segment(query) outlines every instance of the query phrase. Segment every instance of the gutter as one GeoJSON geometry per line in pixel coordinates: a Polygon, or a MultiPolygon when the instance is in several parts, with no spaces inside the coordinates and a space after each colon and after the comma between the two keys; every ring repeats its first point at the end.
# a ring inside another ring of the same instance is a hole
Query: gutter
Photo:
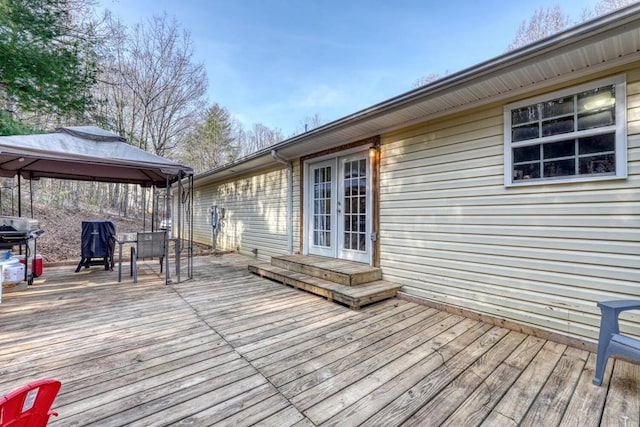
{"type": "Polygon", "coordinates": [[[287,168],[287,232],[287,251],[289,255],[293,254],[293,214],[292,210],[293,206],[293,162],[286,160],[279,155],[275,149],[272,149],[270,153],[272,158],[279,163],[284,164],[287,168]]]}

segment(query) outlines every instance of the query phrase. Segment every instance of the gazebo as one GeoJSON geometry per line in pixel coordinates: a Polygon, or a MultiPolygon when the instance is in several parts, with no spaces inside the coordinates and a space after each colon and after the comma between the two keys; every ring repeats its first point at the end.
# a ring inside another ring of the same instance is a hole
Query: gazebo
{"type": "MultiPolygon", "coordinates": [[[[176,269],[177,281],[180,282],[180,258],[183,247],[187,250],[187,271],[189,279],[193,277],[193,223],[192,219],[193,189],[193,169],[127,144],[125,139],[111,132],[93,126],[59,127],[55,133],[8,136],[0,137],[0,177],[11,178],[17,176],[19,184],[21,179],[37,180],[44,177],[60,179],[120,183],[137,184],[145,188],[166,188],[166,199],[165,219],[169,219],[169,212],[176,210],[173,232],[179,243],[176,252],[178,267],[176,269]],[[177,190],[177,203],[170,205],[172,186],[177,190]]],[[[165,283],[169,283],[169,268],[165,272],[165,283]]],[[[168,253],[165,253],[165,261],[168,267],[168,253]]],[[[20,198],[20,185],[18,185],[18,198],[20,198]]],[[[17,215],[21,216],[20,203],[17,215]]]]}

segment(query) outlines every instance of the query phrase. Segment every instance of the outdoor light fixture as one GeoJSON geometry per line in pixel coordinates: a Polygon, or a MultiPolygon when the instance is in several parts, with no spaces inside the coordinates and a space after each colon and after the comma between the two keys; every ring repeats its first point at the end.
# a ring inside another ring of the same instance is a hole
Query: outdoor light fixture
{"type": "Polygon", "coordinates": [[[370,146],[369,151],[369,155],[371,158],[375,158],[376,154],[379,152],[380,148],[378,144],[373,144],[375,145],[370,146]]]}

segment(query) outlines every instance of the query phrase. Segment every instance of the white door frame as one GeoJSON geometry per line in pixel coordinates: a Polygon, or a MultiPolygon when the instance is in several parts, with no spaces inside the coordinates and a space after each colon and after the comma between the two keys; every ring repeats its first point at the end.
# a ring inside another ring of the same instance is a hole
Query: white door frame
{"type": "Polygon", "coordinates": [[[368,154],[368,148],[357,147],[353,149],[329,155],[307,160],[303,164],[304,181],[303,220],[303,254],[314,254],[366,263],[373,265],[373,243],[371,239],[373,224],[372,160],[368,154]],[[366,248],[364,251],[345,249],[345,226],[344,207],[345,202],[344,165],[346,161],[357,159],[365,159],[366,163],[366,223],[364,235],[364,243],[366,248]],[[313,180],[312,171],[321,166],[332,165],[333,185],[331,194],[333,199],[331,203],[331,231],[332,241],[329,248],[320,248],[313,244],[313,217],[314,213],[312,203],[313,191],[312,184],[313,180]]]}
{"type": "Polygon", "coordinates": [[[337,198],[336,184],[338,175],[336,158],[310,163],[307,168],[305,191],[305,219],[307,224],[305,228],[305,238],[308,254],[335,257],[335,239],[337,231],[336,224],[338,219],[334,216],[337,198]],[[318,188],[313,188],[315,170],[320,173],[318,188]],[[331,183],[328,187],[330,194],[326,194],[323,183],[331,183]],[[318,204],[319,212],[315,212],[312,200],[318,204]],[[327,169],[330,168],[330,173],[326,175],[327,169]]]}

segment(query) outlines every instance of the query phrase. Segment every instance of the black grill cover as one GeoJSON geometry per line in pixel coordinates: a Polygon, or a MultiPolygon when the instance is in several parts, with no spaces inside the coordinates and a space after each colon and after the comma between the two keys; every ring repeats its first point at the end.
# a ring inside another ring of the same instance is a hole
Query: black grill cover
{"type": "Polygon", "coordinates": [[[83,221],[82,226],[81,245],[83,258],[103,258],[108,257],[112,259],[113,257],[115,243],[110,236],[115,236],[116,232],[115,226],[113,222],[99,219],[94,220],[83,221]]]}

